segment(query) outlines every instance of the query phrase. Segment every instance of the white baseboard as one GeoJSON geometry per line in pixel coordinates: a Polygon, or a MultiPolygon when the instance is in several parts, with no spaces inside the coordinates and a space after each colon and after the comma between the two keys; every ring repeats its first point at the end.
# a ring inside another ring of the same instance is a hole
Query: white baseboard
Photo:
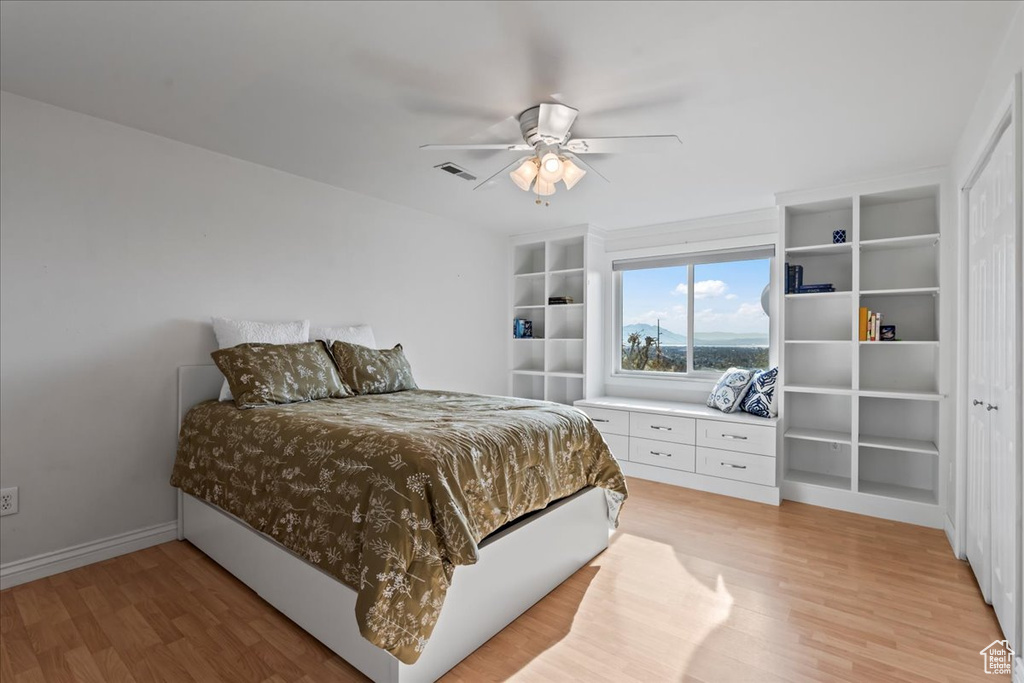
{"type": "Polygon", "coordinates": [[[0,565],[0,590],[122,555],[177,539],[177,521],[165,523],[54,551],[0,565]]]}

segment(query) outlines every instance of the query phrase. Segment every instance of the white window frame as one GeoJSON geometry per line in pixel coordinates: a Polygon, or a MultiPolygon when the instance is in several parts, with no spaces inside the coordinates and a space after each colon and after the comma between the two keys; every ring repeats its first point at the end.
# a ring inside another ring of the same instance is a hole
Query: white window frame
{"type": "MultiPolygon", "coordinates": [[[[721,256],[719,260],[704,262],[708,263],[744,260],[728,258],[731,253],[737,255],[770,249],[774,252],[769,258],[769,364],[774,364],[776,357],[777,307],[775,303],[777,291],[776,273],[777,245],[775,241],[766,241],[762,239],[752,243],[730,246],[709,245],[704,248],[674,250],[670,252],[644,253],[610,258],[611,263],[622,260],[648,260],[669,259],[673,257],[695,259],[697,263],[687,263],[687,373],[627,370],[621,368],[622,326],[622,271],[613,269],[611,276],[612,298],[612,319],[611,370],[610,377],[614,379],[712,383],[722,375],[719,370],[691,370],[694,346],[693,342],[694,266],[698,264],[702,257],[721,256]]],[[[658,267],[652,263],[651,267],[658,267]]]]}

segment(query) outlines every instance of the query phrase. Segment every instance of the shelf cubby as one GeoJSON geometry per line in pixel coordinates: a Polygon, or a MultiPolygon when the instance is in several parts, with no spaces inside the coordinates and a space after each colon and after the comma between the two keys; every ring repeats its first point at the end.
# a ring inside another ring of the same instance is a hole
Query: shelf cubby
{"type": "Polygon", "coordinates": [[[785,410],[789,417],[786,435],[795,438],[832,441],[849,444],[851,440],[851,398],[847,395],[819,395],[800,393],[787,394],[785,410]],[[835,438],[823,438],[825,432],[832,434],[835,438]]]}
{"type": "Polygon", "coordinates": [[[938,208],[938,186],[932,186],[860,196],[860,237],[862,241],[933,234],[939,233],[938,208]]]}
{"type": "MultiPolygon", "coordinates": [[[[882,324],[887,325],[891,324],[896,326],[896,338],[906,341],[938,341],[938,312],[939,302],[936,291],[929,290],[924,292],[909,293],[902,291],[891,292],[861,291],[860,306],[883,315],[882,324]]],[[[882,345],[887,342],[877,342],[882,345]]]]}
{"type": "Polygon", "coordinates": [[[546,400],[572,405],[576,401],[584,398],[583,385],[583,378],[558,376],[552,376],[550,374],[547,378],[547,389],[546,400]]]}
{"type": "Polygon", "coordinates": [[[939,280],[938,250],[934,242],[928,242],[923,245],[896,249],[863,249],[860,258],[860,285],[862,291],[937,288],[939,280]]]}
{"type": "Polygon", "coordinates": [[[873,397],[860,397],[859,402],[859,441],[862,445],[899,450],[909,450],[937,454],[936,444],[939,431],[939,408],[937,402],[873,397]]]}
{"type": "MultiPolygon", "coordinates": [[[[514,308],[517,317],[528,320],[532,323],[532,332],[534,340],[543,340],[546,336],[546,307],[530,307],[526,308],[514,308]]],[[[524,341],[519,338],[514,341],[524,341]]]]}
{"type": "Polygon", "coordinates": [[[547,271],[558,271],[572,269],[582,269],[584,265],[584,238],[580,236],[552,241],[548,245],[548,252],[547,271]]]}
{"type": "Polygon", "coordinates": [[[846,353],[828,345],[808,345],[787,345],[784,351],[785,359],[787,385],[810,385],[850,390],[852,386],[852,356],[847,346],[846,353]]]}
{"type": "Polygon", "coordinates": [[[867,391],[937,392],[937,377],[938,347],[925,345],[904,345],[894,344],[890,346],[888,342],[877,342],[860,345],[860,389],[867,391]]]}
{"type": "Polygon", "coordinates": [[[545,368],[545,345],[543,340],[534,340],[531,344],[531,340],[515,340],[512,351],[513,361],[513,371],[543,371],[545,368]]]}
{"type": "Polygon", "coordinates": [[[786,439],[786,466],[784,477],[787,481],[803,483],[843,490],[851,490],[851,446],[847,444],[797,439],[786,439]]]}
{"type": "Polygon", "coordinates": [[[545,400],[544,388],[545,382],[545,376],[538,374],[533,374],[513,373],[512,378],[512,392],[514,397],[538,400],[545,400]]]}
{"type": "Polygon", "coordinates": [[[515,246],[514,252],[514,274],[519,275],[538,273],[542,274],[545,270],[545,244],[543,242],[515,246]]]}
{"type": "Polygon", "coordinates": [[[584,342],[579,340],[551,339],[547,342],[546,361],[546,371],[560,373],[584,373],[584,342]]]}
{"type": "Polygon", "coordinates": [[[546,312],[549,320],[548,335],[549,339],[584,339],[584,311],[582,307],[572,306],[549,306],[546,312]]]}
{"type": "Polygon", "coordinates": [[[922,453],[876,448],[861,444],[859,448],[858,461],[858,490],[863,493],[901,499],[914,502],[937,504],[937,460],[934,455],[922,453]]]}
{"type": "Polygon", "coordinates": [[[581,269],[554,272],[550,273],[547,296],[551,297],[568,296],[573,298],[573,304],[584,304],[585,280],[585,272],[581,269]]]}
{"type": "Polygon", "coordinates": [[[841,229],[846,231],[846,242],[853,242],[852,215],[852,197],[786,208],[786,233],[785,246],[786,250],[833,244],[833,231],[841,229]]]}
{"type": "Polygon", "coordinates": [[[791,295],[786,298],[785,335],[786,340],[845,341],[853,341],[855,332],[854,322],[851,318],[851,305],[849,296],[838,297],[810,294],[803,295],[791,295]]]}
{"type": "Polygon", "coordinates": [[[841,252],[835,252],[800,254],[787,254],[787,264],[803,266],[803,277],[802,281],[804,285],[819,284],[832,284],[837,292],[850,292],[852,288],[852,276],[853,272],[851,250],[847,249],[841,252]]]}
{"type": "Polygon", "coordinates": [[[517,307],[530,306],[541,306],[546,305],[545,290],[545,277],[542,272],[539,276],[528,276],[530,277],[517,276],[514,280],[514,296],[513,305],[517,307]]]}

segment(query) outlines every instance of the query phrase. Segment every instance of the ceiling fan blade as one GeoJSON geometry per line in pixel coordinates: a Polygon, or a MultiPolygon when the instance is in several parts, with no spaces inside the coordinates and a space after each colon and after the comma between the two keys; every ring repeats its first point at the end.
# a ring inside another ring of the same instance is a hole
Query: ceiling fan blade
{"type": "Polygon", "coordinates": [[[474,191],[478,190],[492,183],[496,177],[508,171],[512,168],[520,164],[531,157],[528,155],[510,163],[473,188],[474,191]]]}
{"type": "Polygon", "coordinates": [[[560,141],[566,137],[578,114],[578,110],[560,103],[545,103],[539,105],[538,122],[538,134],[542,137],[549,138],[560,141]]]}
{"type": "Polygon", "coordinates": [[[429,144],[420,146],[420,150],[431,151],[472,150],[491,150],[514,151],[532,151],[533,147],[524,143],[497,143],[495,144],[429,144]]]}
{"type": "Polygon", "coordinates": [[[578,154],[644,153],[667,151],[681,147],[682,143],[676,135],[658,135],[656,136],[633,136],[571,139],[564,146],[565,150],[578,154]]]}
{"type": "Polygon", "coordinates": [[[569,157],[572,161],[581,167],[588,173],[592,173],[607,183],[611,183],[607,178],[590,164],[574,154],[570,153],[566,153],[565,156],[569,157]]]}

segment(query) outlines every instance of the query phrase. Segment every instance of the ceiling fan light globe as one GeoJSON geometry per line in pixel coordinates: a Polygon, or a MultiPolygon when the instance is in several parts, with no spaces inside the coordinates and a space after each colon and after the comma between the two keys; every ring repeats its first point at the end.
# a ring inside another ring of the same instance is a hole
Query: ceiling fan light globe
{"type": "Polygon", "coordinates": [[[556,190],[554,182],[546,181],[539,177],[538,178],[535,187],[536,194],[540,196],[546,196],[553,195],[556,190]]]}
{"type": "Polygon", "coordinates": [[[535,159],[527,159],[515,170],[509,174],[512,181],[523,191],[529,191],[534,179],[538,176],[537,164],[535,159]]]}
{"type": "Polygon", "coordinates": [[[540,166],[539,177],[543,180],[552,184],[562,179],[564,169],[564,165],[561,159],[557,155],[552,152],[547,152],[540,160],[541,168],[540,166]]]}
{"type": "Polygon", "coordinates": [[[567,190],[571,190],[586,174],[587,172],[576,165],[569,159],[563,160],[563,181],[567,190]]]}

